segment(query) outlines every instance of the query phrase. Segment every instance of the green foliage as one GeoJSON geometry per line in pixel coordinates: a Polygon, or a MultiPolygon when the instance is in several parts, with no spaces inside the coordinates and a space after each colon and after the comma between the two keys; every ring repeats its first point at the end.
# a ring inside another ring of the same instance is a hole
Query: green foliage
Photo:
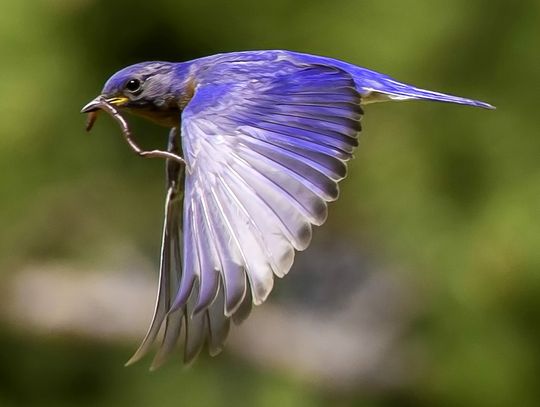
{"type": "MultiPolygon", "coordinates": [[[[337,203],[332,206],[329,223],[354,239],[373,242],[390,263],[402,265],[416,285],[422,299],[421,316],[405,340],[409,349],[419,351],[426,366],[402,390],[381,394],[333,394],[302,384],[285,374],[257,371],[226,358],[207,361],[186,373],[175,367],[150,376],[142,366],[123,370],[119,355],[123,349],[78,343],[65,343],[64,339],[24,340],[7,333],[1,347],[9,354],[1,368],[0,405],[192,405],[315,406],[319,405],[534,406],[540,397],[537,381],[540,367],[540,181],[537,76],[540,71],[540,9],[537,1],[365,1],[351,0],[197,1],[157,0],[150,2],[79,0],[8,1],[0,7],[0,46],[2,50],[0,115],[0,278],[28,263],[63,259],[88,260],[116,241],[129,241],[151,255],[157,252],[163,191],[161,162],[139,160],[130,153],[110,120],[100,120],[93,134],[84,134],[84,119],[77,111],[96,94],[109,74],[130,63],[153,59],[183,60],[223,51],[271,48],[291,49],[336,57],[383,72],[419,86],[488,101],[499,108],[493,111],[419,102],[367,106],[361,145],[337,203]]],[[[136,129],[143,145],[164,146],[167,132],[137,121],[136,129]]]]}

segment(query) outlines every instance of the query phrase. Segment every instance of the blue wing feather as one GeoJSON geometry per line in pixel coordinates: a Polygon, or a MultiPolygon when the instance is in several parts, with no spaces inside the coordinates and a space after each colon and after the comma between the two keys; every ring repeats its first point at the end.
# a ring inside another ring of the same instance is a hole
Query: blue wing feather
{"type": "Polygon", "coordinates": [[[288,160],[293,167],[298,166],[296,170],[301,172],[303,168],[309,167],[308,171],[315,170],[323,174],[333,181],[338,181],[344,178],[346,174],[346,166],[344,162],[326,154],[314,151],[297,144],[287,143],[282,142],[273,138],[265,138],[253,137],[253,133],[248,132],[250,137],[242,137],[247,146],[253,146],[257,152],[257,146],[262,146],[263,149],[270,150],[281,156],[285,156],[284,160],[288,160]]]}
{"type": "Polygon", "coordinates": [[[318,65],[293,64],[284,60],[282,65],[273,70],[251,69],[246,64],[222,63],[197,75],[198,88],[182,114],[182,140],[186,167],[184,222],[184,271],[173,307],[186,309],[187,332],[185,357],[189,359],[199,351],[201,342],[207,337],[211,349],[219,350],[229,327],[223,320],[202,322],[198,318],[200,312],[207,311],[207,316],[215,314],[241,321],[249,312],[251,302],[259,304],[265,300],[273,286],[273,275],[281,277],[289,271],[294,259],[294,249],[304,250],[311,240],[311,224],[320,225],[326,220],[328,202],[338,197],[338,183],[346,174],[346,162],[356,147],[361,115],[360,96],[350,75],[342,70],[318,65]]]}

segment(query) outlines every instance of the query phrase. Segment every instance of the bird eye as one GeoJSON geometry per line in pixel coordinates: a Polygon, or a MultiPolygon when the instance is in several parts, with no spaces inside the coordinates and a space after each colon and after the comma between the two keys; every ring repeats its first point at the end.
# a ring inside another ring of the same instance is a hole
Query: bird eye
{"type": "Polygon", "coordinates": [[[131,79],[126,83],[125,87],[128,91],[133,92],[137,92],[141,87],[141,81],[137,79],[131,79]]]}

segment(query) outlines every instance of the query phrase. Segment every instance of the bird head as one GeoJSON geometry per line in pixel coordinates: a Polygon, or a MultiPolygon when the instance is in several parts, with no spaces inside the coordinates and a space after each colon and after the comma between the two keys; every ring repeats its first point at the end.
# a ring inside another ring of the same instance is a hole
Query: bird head
{"type": "Polygon", "coordinates": [[[167,62],[145,62],[129,66],[112,75],[106,83],[100,95],[83,107],[82,113],[96,112],[99,108],[99,103],[106,102],[120,109],[146,118],[158,124],[168,127],[178,126],[180,109],[173,90],[175,75],[174,64],[167,62]]]}

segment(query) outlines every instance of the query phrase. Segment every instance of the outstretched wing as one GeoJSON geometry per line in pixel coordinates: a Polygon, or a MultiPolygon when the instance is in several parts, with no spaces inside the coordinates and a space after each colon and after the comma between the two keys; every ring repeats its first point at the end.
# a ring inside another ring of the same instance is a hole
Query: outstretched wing
{"type": "MultiPolygon", "coordinates": [[[[160,310],[159,300],[169,309],[161,354],[168,354],[179,336],[182,317],[186,324],[185,347],[185,360],[192,360],[207,340],[211,353],[219,352],[227,334],[230,318],[237,322],[247,317],[252,304],[261,304],[273,288],[273,276],[283,277],[289,270],[293,262],[295,250],[304,250],[311,241],[312,225],[321,225],[327,217],[327,202],[338,198],[338,182],[346,176],[346,163],[357,145],[361,114],[360,98],[351,75],[340,69],[322,65],[299,65],[284,60],[274,62],[271,66],[254,62],[227,62],[206,69],[196,74],[194,96],[183,111],[181,128],[183,156],[186,162],[185,195],[183,205],[183,246],[182,273],[162,291],[168,293],[177,288],[174,298],[162,295],[158,301],[156,313],[160,310]]],[[[137,357],[145,353],[165,317],[164,312],[157,317],[137,357]]],[[[175,250],[164,245],[165,257],[175,250]]],[[[157,363],[162,359],[158,352],[157,363]]]]}
{"type": "Polygon", "coordinates": [[[320,65],[296,65],[285,61],[274,65],[272,71],[264,70],[255,63],[229,63],[210,70],[197,79],[198,84],[193,98],[184,110],[182,117],[182,145],[187,167],[184,208],[184,250],[183,273],[173,308],[183,308],[191,295],[196,298],[192,311],[196,315],[212,305],[219,291],[223,291],[224,315],[228,317],[235,313],[249,293],[255,305],[261,304],[273,288],[273,276],[283,277],[293,264],[294,250],[304,250],[311,240],[311,225],[321,225],[327,217],[327,202],[338,198],[337,182],[346,176],[346,163],[357,145],[361,114],[360,97],[349,74],[339,69],[320,65]],[[197,283],[194,295],[192,288],[197,283]]]}

